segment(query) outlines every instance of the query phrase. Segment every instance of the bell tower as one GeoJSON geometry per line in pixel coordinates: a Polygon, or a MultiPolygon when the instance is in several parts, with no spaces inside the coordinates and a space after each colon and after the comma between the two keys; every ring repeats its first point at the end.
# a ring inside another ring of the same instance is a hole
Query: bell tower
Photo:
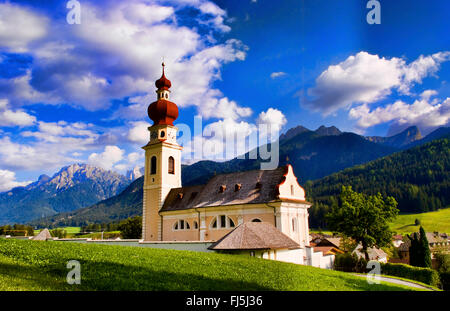
{"type": "Polygon", "coordinates": [[[178,129],[172,124],[178,116],[178,109],[177,105],[169,100],[171,83],[165,76],[164,69],[165,65],[163,62],[162,74],[161,78],[155,82],[156,88],[157,100],[148,106],[148,114],[153,123],[148,129],[150,133],[150,139],[146,146],[142,147],[145,151],[145,169],[143,193],[143,230],[142,237],[144,241],[158,241],[162,240],[162,220],[159,212],[169,191],[173,188],[181,187],[181,153],[182,147],[177,144],[176,140],[178,129]]]}

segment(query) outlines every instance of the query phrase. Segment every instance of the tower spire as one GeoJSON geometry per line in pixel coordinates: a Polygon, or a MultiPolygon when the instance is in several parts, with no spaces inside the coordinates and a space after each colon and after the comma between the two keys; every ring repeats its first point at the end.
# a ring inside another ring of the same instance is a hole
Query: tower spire
{"type": "Polygon", "coordinates": [[[177,105],[169,100],[170,94],[171,81],[165,77],[165,64],[163,60],[162,65],[162,77],[155,81],[157,97],[157,101],[153,102],[148,108],[148,114],[150,118],[154,123],[154,125],[173,125],[173,123],[178,116],[178,109],[177,105]]]}

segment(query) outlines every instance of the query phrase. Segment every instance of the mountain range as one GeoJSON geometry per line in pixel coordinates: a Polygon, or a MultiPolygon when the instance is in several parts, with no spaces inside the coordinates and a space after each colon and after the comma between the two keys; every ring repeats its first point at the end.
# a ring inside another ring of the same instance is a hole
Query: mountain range
{"type": "Polygon", "coordinates": [[[16,222],[21,223],[34,219],[86,207],[105,199],[116,195],[126,188],[130,182],[126,177],[117,173],[85,164],[75,164],[64,167],[51,177],[45,175],[41,175],[38,180],[24,187],[18,187],[6,192],[0,193],[0,223],[12,223],[16,222]]]}
{"type": "MultiPolygon", "coordinates": [[[[417,128],[410,128],[394,136],[383,139],[366,137],[351,133],[344,133],[333,127],[321,127],[314,131],[300,126],[288,130],[285,134],[280,136],[280,165],[292,164],[300,184],[305,184],[309,181],[316,180],[345,169],[366,163],[429,141],[430,137],[437,138],[450,133],[449,128],[439,129],[423,138],[417,128]]],[[[90,223],[110,222],[141,214],[143,176],[133,182],[119,195],[82,209],[63,213],[42,219],[36,219],[32,224],[42,226],[73,225],[84,225],[90,223]]],[[[237,159],[224,162],[200,161],[191,165],[182,165],[182,185],[203,184],[215,174],[255,169],[259,169],[260,160],[237,159]]],[[[368,171],[367,176],[373,173],[368,171]]]]}

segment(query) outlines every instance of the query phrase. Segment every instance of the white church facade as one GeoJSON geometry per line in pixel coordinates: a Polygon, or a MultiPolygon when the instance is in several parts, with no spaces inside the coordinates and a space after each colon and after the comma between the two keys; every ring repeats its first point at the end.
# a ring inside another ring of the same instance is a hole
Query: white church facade
{"type": "Polygon", "coordinates": [[[178,116],[178,106],[169,100],[171,83],[165,76],[163,63],[162,77],[155,82],[157,89],[157,100],[148,106],[148,114],[153,123],[149,128],[149,143],[143,147],[145,151],[145,169],[143,195],[143,230],[142,237],[144,242],[173,241],[212,241],[211,250],[222,252],[243,253],[264,258],[310,265],[330,269],[334,260],[334,255],[324,255],[310,247],[309,240],[308,209],[311,205],[305,198],[305,191],[298,183],[290,164],[273,170],[256,170],[217,175],[202,185],[182,187],[181,178],[181,147],[177,142],[177,129],[173,123],[178,116]]]}

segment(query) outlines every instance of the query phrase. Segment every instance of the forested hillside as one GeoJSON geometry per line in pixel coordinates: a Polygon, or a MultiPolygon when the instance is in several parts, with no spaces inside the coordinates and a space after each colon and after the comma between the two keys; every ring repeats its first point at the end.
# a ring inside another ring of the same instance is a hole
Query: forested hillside
{"type": "Polygon", "coordinates": [[[329,210],[331,206],[338,204],[338,196],[343,185],[351,185],[354,190],[368,194],[375,194],[379,192],[383,195],[393,196],[397,201],[401,213],[426,212],[450,206],[450,135],[445,138],[439,139],[423,145],[387,156],[370,162],[366,164],[353,167],[315,181],[310,181],[305,184],[305,189],[309,200],[315,203],[310,212],[310,227],[325,227],[324,216],[329,210]]]}

